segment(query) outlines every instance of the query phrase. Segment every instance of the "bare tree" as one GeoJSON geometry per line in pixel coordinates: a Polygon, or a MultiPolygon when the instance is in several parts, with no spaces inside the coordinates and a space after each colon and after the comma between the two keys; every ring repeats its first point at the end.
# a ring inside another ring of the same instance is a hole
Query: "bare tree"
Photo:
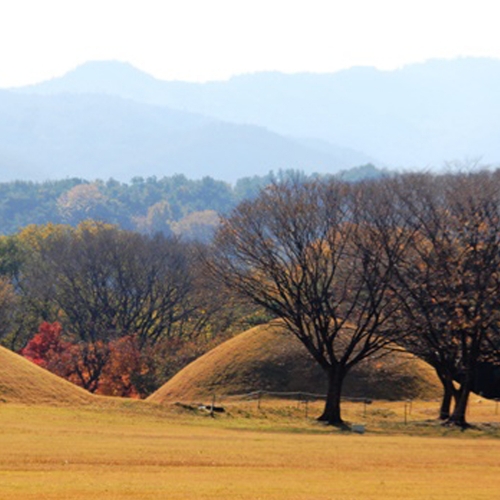
{"type": "Polygon", "coordinates": [[[171,332],[173,325],[190,312],[184,307],[192,290],[192,274],[190,268],[190,249],[175,238],[168,238],[158,235],[151,237],[121,230],[112,226],[94,224],[89,226],[54,234],[43,241],[37,254],[26,267],[25,273],[33,294],[44,297],[43,291],[50,290],[49,298],[54,309],[66,325],[66,330],[71,331],[83,342],[93,342],[131,334],[137,335],[142,343],[154,343],[171,332]]]}
{"type": "Polygon", "coordinates": [[[399,178],[399,209],[404,215],[407,228],[411,228],[412,240],[403,260],[398,263],[396,285],[408,333],[403,344],[434,367],[445,389],[439,417],[454,425],[466,426],[466,408],[479,363],[494,355],[500,314],[497,305],[500,298],[500,194],[497,176],[484,172],[467,175],[463,174],[450,176],[410,175],[399,178]],[[451,413],[452,399],[456,405],[451,413]]]}
{"type": "Polygon", "coordinates": [[[42,239],[23,265],[20,282],[24,299],[32,304],[33,309],[45,313],[41,320],[62,322],[66,335],[79,344],[75,365],[80,370],[77,374],[85,388],[95,391],[110,354],[110,342],[120,337],[131,335],[135,336],[141,349],[177,334],[176,325],[189,314],[196,305],[190,298],[193,292],[192,249],[175,238],[168,238],[158,235],[151,237],[121,230],[115,227],[98,223],[85,223],[74,229],[70,228],[52,233],[42,239]]]}
{"type": "Polygon", "coordinates": [[[384,225],[384,217],[392,217],[389,203],[381,203],[390,192],[374,184],[352,186],[334,181],[301,182],[296,179],[269,186],[254,200],[241,203],[228,218],[223,218],[215,240],[215,258],[211,265],[213,273],[234,289],[281,319],[289,330],[300,340],[324,371],[328,381],[326,404],[320,420],[333,425],[343,425],[340,405],[343,380],[350,369],[364,359],[386,346],[396,330],[391,320],[396,312],[390,285],[394,265],[403,246],[396,232],[382,240],[372,222],[384,225]],[[378,196],[377,202],[368,202],[370,196],[378,196]],[[369,212],[377,204],[380,210],[369,212]]]}

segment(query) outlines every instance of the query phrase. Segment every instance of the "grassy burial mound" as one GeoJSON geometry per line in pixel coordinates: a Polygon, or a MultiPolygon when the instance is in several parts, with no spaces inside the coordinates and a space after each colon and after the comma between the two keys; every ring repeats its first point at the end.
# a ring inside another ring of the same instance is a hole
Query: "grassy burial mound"
{"type": "Polygon", "coordinates": [[[17,354],[0,346],[0,402],[28,404],[40,404],[61,405],[87,403],[93,402],[94,396],[81,388],[41,368],[17,354]]]}
{"type": "MultiPolygon", "coordinates": [[[[224,395],[244,394],[252,391],[261,390],[285,392],[296,391],[324,394],[326,390],[326,383],[324,374],[297,339],[282,328],[277,321],[251,329],[218,346],[183,369],[147,399],[154,402],[193,401],[213,395],[224,395]]],[[[404,352],[397,352],[362,363],[350,373],[345,382],[343,394],[347,397],[362,397],[393,400],[436,397],[440,395],[440,385],[431,367],[422,361],[404,352]]]]}

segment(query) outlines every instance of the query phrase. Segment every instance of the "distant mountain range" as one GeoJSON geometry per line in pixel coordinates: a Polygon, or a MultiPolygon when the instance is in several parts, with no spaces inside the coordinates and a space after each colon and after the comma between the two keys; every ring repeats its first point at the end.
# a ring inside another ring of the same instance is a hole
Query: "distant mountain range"
{"type": "Polygon", "coordinates": [[[38,180],[76,176],[87,178],[114,178],[127,181],[136,176],[161,176],[182,173],[191,178],[209,176],[228,181],[251,175],[262,175],[271,170],[294,168],[308,172],[333,173],[370,162],[382,167],[441,167],[446,161],[480,159],[482,163],[500,164],[500,60],[466,58],[452,61],[436,60],[388,72],[367,68],[355,68],[331,74],[300,74],[260,73],[236,77],[223,82],[195,83],[160,81],[126,63],[112,62],[89,62],[58,78],[33,86],[0,91],[0,181],[18,178],[38,180]]]}
{"type": "MultiPolygon", "coordinates": [[[[56,179],[75,176],[89,179],[113,177],[118,180],[127,181],[136,176],[166,176],[181,172],[190,178],[210,176],[231,182],[248,175],[265,175],[271,170],[293,168],[325,172],[336,171],[347,164],[341,158],[337,158],[334,149],[310,146],[307,142],[290,139],[257,126],[233,124],[161,106],[155,106],[105,94],[78,94],[64,93],[47,96],[19,94],[5,91],[0,93],[0,182],[19,178],[35,180],[56,179]]],[[[368,158],[353,153],[351,165],[366,162],[368,158]]],[[[339,150],[340,155],[346,155],[345,151],[339,150]]]]}

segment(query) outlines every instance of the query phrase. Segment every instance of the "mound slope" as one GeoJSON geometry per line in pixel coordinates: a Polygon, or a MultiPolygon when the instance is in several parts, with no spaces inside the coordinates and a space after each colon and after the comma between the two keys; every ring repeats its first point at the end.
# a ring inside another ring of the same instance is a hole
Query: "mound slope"
{"type": "Polygon", "coordinates": [[[0,346],[0,402],[30,404],[69,405],[93,402],[94,396],[83,389],[41,368],[15,353],[0,346]]]}
{"type": "MultiPolygon", "coordinates": [[[[199,358],[182,370],[147,399],[152,402],[195,401],[213,394],[220,395],[244,394],[252,391],[263,390],[284,392],[295,391],[318,393],[323,394],[326,390],[325,378],[322,371],[295,337],[281,328],[279,323],[274,322],[251,329],[227,341],[199,358]]],[[[344,396],[394,400],[412,398],[429,398],[438,396],[441,392],[439,383],[431,367],[422,361],[404,352],[388,354],[380,358],[363,362],[347,376],[344,387],[344,396]]]]}

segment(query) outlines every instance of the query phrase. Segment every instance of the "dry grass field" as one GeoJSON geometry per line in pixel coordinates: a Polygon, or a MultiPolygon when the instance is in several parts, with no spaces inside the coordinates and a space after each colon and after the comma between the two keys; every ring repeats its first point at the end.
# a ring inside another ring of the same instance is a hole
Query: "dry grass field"
{"type": "MultiPolygon", "coordinates": [[[[438,401],[391,402],[375,400],[370,405],[347,401],[343,406],[345,420],[366,426],[366,433],[359,434],[326,427],[315,420],[321,409],[321,403],[271,399],[251,400],[226,397],[217,401],[226,411],[212,415],[198,406],[96,397],[37,367],[15,354],[0,348],[0,500],[129,500],[176,499],[365,500],[405,499],[410,500],[497,500],[500,492],[500,410],[495,402],[473,397],[468,419],[478,426],[466,431],[444,428],[436,422],[438,401]]],[[[201,398],[200,403],[210,404],[212,400],[201,398]]]]}
{"type": "Polygon", "coordinates": [[[361,435],[329,428],[315,422],[313,418],[319,409],[318,404],[309,404],[307,420],[304,405],[295,402],[263,400],[259,409],[256,402],[223,402],[227,412],[210,417],[207,412],[175,406],[162,406],[149,403],[96,398],[93,403],[75,407],[34,405],[0,404],[0,499],[8,500],[232,499],[294,499],[379,500],[392,499],[425,500],[434,499],[475,500],[498,499],[500,488],[500,433],[495,403],[474,401],[471,410],[471,421],[495,423],[464,432],[445,429],[430,421],[436,413],[436,403],[414,402],[404,425],[404,403],[374,402],[369,407],[352,403],[345,404],[346,418],[366,424],[366,433],[361,435]]]}

